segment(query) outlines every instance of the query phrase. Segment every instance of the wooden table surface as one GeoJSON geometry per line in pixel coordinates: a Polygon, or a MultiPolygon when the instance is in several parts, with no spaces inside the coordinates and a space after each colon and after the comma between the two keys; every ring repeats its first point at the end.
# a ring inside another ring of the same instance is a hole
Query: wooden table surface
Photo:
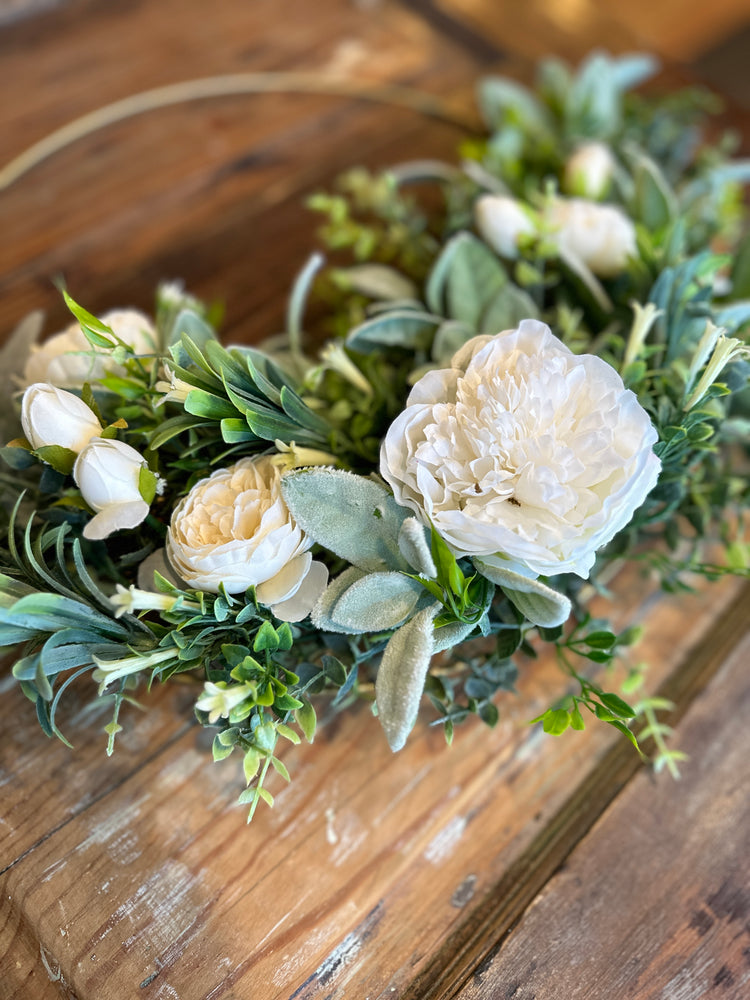
{"type": "MultiPolygon", "coordinates": [[[[525,723],[565,686],[554,663],[545,658],[523,668],[519,698],[501,697],[499,727],[465,726],[447,750],[440,731],[421,724],[403,752],[393,757],[366,708],[326,720],[313,747],[294,748],[284,757],[294,779],[248,828],[235,802],[242,780],[231,764],[212,765],[204,734],[190,721],[191,692],[179,684],[150,693],[148,714],[130,713],[114,757],[104,756],[103,714],[84,708],[83,691],[73,693],[65,727],[76,746],[73,752],[38,733],[32,710],[8,676],[0,684],[0,1000],[288,1000],[428,1000],[569,1000],[743,998],[750,995],[750,900],[747,781],[749,693],[748,587],[731,579],[682,597],[657,596],[633,568],[615,580],[615,618],[647,626],[637,656],[650,662],[649,687],[675,700],[676,744],[691,755],[681,782],[645,771],[626,743],[595,727],[554,740],[525,723]]],[[[197,295],[226,301],[225,336],[248,342],[281,328],[286,288],[314,244],[315,219],[301,208],[302,198],[348,165],[452,154],[462,130],[406,109],[310,94],[228,98],[176,106],[114,125],[53,156],[0,194],[0,330],[7,332],[31,308],[45,308],[51,332],[66,318],[51,279],[63,273],[73,294],[94,311],[125,305],[149,309],[157,281],[181,276],[197,295]]],[[[748,0],[717,0],[704,12],[677,0],[659,2],[397,0],[253,0],[0,0],[0,165],[66,122],[109,102],[175,81],[230,72],[289,70],[421,88],[470,119],[472,81],[482,72],[520,70],[547,51],[577,59],[595,44],[620,52],[647,44],[693,76],[704,65],[720,77],[750,20],[748,0]]]]}

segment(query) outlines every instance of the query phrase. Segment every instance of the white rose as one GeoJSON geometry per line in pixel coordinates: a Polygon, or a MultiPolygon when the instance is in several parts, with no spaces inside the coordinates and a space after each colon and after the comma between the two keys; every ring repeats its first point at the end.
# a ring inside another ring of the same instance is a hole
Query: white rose
{"type": "Polygon", "coordinates": [[[239,593],[254,585],[258,600],[270,608],[277,617],[290,621],[300,620],[306,616],[325,587],[328,575],[325,565],[313,561],[309,550],[313,543],[296,524],[287,508],[280,491],[281,471],[271,457],[246,458],[227,469],[219,470],[195,485],[174,511],[166,540],[167,556],[175,572],[194,589],[216,592],[222,582],[228,593],[239,593]]]}
{"type": "Polygon", "coordinates": [[[142,469],[147,468],[145,460],[134,448],[118,440],[96,437],[91,439],[79,455],[73,467],[73,475],[85,501],[96,513],[83,530],[84,537],[91,539],[102,539],[119,529],[135,527],[145,519],[150,509],[141,492],[142,469]]]}
{"type": "Polygon", "coordinates": [[[537,230],[531,218],[520,202],[510,196],[484,195],[477,200],[474,210],[476,225],[483,239],[500,255],[507,258],[516,258],[518,254],[518,239],[523,235],[534,235],[537,230]]]}
{"type": "Polygon", "coordinates": [[[22,399],[21,421],[25,436],[34,449],[56,445],[79,453],[91,439],[101,433],[101,424],[91,409],[79,398],[71,393],[43,383],[34,383],[27,388],[22,399]]]}
{"type": "MultiPolygon", "coordinates": [[[[24,380],[26,384],[46,381],[63,388],[79,388],[87,381],[96,381],[102,378],[107,371],[118,374],[123,372],[122,367],[113,362],[109,352],[96,354],[77,321],[39,345],[32,345],[24,370],[24,380]]],[[[123,342],[131,346],[136,354],[149,354],[155,351],[157,334],[150,320],[137,310],[115,310],[100,317],[123,342]]]]}
{"type": "Polygon", "coordinates": [[[615,206],[579,199],[554,199],[548,204],[544,214],[545,221],[553,230],[552,235],[562,254],[568,253],[584,263],[595,274],[601,277],[614,277],[625,269],[628,257],[636,254],[636,237],[634,225],[621,209],[615,206]]]}
{"type": "Polygon", "coordinates": [[[382,445],[380,469],[399,503],[413,510],[426,525],[431,522],[457,555],[479,557],[482,562],[530,575],[572,572],[587,578],[597,550],[625,526],[657,481],[661,463],[651,450],[658,436],[633,392],[626,390],[616,371],[595,355],[576,356],[540,322],[525,319],[517,329],[480,339],[476,353],[471,340],[457,356],[462,366],[430,372],[415,385],[404,409],[391,426],[382,445]]]}
{"type": "Polygon", "coordinates": [[[565,166],[563,181],[565,191],[570,194],[596,200],[603,197],[609,187],[615,165],[614,157],[608,145],[600,142],[592,141],[580,145],[569,158],[565,166]]]}

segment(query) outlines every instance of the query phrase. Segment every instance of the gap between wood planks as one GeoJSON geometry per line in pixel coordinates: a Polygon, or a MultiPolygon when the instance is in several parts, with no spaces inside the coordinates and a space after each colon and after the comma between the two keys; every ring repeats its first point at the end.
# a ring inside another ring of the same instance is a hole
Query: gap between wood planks
{"type": "MultiPolygon", "coordinates": [[[[474,909],[466,920],[432,957],[428,971],[418,975],[399,1000],[454,1000],[477,970],[491,960],[536,897],[612,802],[644,764],[624,739],[616,742],[556,816],[547,824],[527,850],[474,909]]],[[[732,602],[722,619],[720,629],[710,628],[656,693],[676,703],[669,720],[672,725],[681,719],[746,633],[750,588],[746,583],[732,602]]]]}

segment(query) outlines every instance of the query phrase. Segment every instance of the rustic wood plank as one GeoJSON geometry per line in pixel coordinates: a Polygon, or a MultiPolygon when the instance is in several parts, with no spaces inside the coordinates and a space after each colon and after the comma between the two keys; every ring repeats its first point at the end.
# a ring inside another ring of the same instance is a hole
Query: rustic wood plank
{"type": "MultiPolygon", "coordinates": [[[[458,952],[473,961],[472,936],[498,926],[492,907],[499,890],[518,901],[538,889],[532,872],[558,864],[638,765],[634,757],[624,766],[608,732],[597,726],[555,742],[523,723],[561,690],[556,666],[545,657],[523,673],[520,703],[509,697],[501,702],[503,722],[492,734],[475,725],[460,732],[454,749],[444,749],[440,732],[422,725],[403,754],[392,756],[367,713],[353,712],[331,719],[313,748],[296,748],[285,756],[294,783],[279,792],[276,809],[259,814],[249,830],[232,804],[238,788],[232,765],[214,766],[191,732],[33,849],[2,877],[2,921],[15,928],[19,909],[24,915],[23,925],[77,998],[125,995],[153,976],[144,997],[161,995],[271,998],[406,995],[416,977],[420,996],[455,979],[457,970],[445,962],[458,952]]],[[[644,616],[653,624],[640,653],[654,661],[653,682],[660,683],[688,661],[705,659],[695,650],[717,615],[725,614],[727,642],[746,624],[746,605],[736,603],[741,588],[731,581],[713,588],[710,606],[700,595],[688,600],[648,601],[637,572],[623,577],[620,613],[632,620],[644,616]]]]}
{"type": "Polygon", "coordinates": [[[635,1000],[699,1000],[706,997],[739,998],[747,996],[750,980],[749,948],[750,806],[747,794],[747,761],[750,750],[748,662],[750,643],[749,636],[734,651],[678,728],[679,744],[692,755],[681,782],[642,773],[622,793],[532,905],[519,925],[475,973],[459,995],[460,1000],[487,1000],[513,996],[514,1000],[559,1000],[560,996],[594,1000],[626,996],[635,1000]]]}

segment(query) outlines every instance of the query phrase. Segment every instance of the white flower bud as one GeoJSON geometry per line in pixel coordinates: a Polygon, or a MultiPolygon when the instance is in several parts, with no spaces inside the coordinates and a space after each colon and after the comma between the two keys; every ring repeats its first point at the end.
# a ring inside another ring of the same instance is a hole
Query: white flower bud
{"type": "Polygon", "coordinates": [[[598,200],[606,194],[610,184],[615,165],[614,157],[609,147],[603,143],[593,141],[581,145],[570,157],[565,166],[563,181],[563,187],[566,193],[588,199],[598,200]]]}
{"type": "Polygon", "coordinates": [[[476,202],[474,211],[476,224],[482,238],[501,256],[513,259],[518,256],[518,241],[520,236],[536,234],[537,229],[530,216],[519,201],[508,196],[484,195],[476,202]]]}
{"type": "Polygon", "coordinates": [[[28,387],[23,395],[21,418],[24,435],[34,449],[56,445],[79,453],[92,438],[101,434],[101,424],[91,409],[78,396],[49,384],[35,383],[28,387]]]}
{"type": "Polygon", "coordinates": [[[145,460],[134,448],[118,440],[94,437],[78,455],[73,470],[74,478],[86,503],[97,513],[83,530],[84,536],[91,539],[103,539],[118,529],[135,527],[143,521],[149,512],[149,505],[143,498],[140,489],[142,471],[146,466],[145,460]]]}

